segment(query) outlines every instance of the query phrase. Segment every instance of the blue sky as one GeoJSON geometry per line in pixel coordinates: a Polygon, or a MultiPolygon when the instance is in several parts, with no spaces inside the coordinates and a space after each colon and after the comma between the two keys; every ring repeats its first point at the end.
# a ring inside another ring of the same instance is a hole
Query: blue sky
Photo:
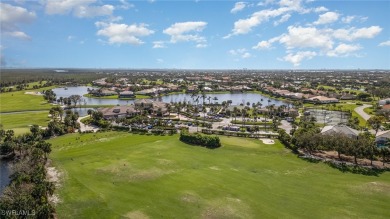
{"type": "Polygon", "coordinates": [[[37,1],[17,0],[1,1],[1,44],[1,67],[105,68],[181,68],[204,69],[345,69],[390,69],[390,1],[332,0],[325,1],[305,0],[222,1],[146,1],[60,0],[43,0],[37,1]]]}

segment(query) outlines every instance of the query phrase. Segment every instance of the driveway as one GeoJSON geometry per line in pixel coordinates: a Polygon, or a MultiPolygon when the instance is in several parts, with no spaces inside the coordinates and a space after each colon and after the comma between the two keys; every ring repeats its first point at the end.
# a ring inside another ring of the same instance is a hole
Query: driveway
{"type": "Polygon", "coordinates": [[[367,121],[371,116],[365,112],[364,113],[364,109],[373,106],[371,105],[364,104],[364,105],[358,107],[353,110],[360,115],[363,119],[367,121]]]}

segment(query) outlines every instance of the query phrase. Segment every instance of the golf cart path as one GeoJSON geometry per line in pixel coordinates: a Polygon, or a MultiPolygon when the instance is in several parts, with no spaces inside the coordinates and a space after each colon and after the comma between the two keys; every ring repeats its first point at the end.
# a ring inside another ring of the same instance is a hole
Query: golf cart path
{"type": "Polygon", "coordinates": [[[360,115],[363,119],[367,121],[371,116],[365,112],[364,113],[364,109],[373,106],[371,105],[364,104],[364,105],[358,107],[353,110],[360,115]]]}

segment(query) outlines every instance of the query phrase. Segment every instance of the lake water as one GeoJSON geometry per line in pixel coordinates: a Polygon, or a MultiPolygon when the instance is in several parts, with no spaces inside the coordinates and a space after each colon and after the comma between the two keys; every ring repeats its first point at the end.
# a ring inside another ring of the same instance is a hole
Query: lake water
{"type": "Polygon", "coordinates": [[[10,180],[9,179],[9,171],[8,162],[4,161],[5,160],[0,160],[0,196],[2,193],[4,188],[8,185],[10,180]]]}
{"type": "MultiPolygon", "coordinates": [[[[216,102],[212,99],[216,97],[218,98],[217,102],[219,103],[230,100],[232,101],[232,105],[246,104],[247,102],[254,103],[260,102],[264,106],[274,104],[278,106],[285,104],[287,104],[283,101],[277,100],[255,93],[226,93],[222,94],[207,94],[207,97],[211,97],[210,103],[216,102]],[[271,102],[267,103],[269,99],[271,102]]],[[[82,106],[83,104],[90,105],[122,105],[131,104],[134,100],[107,99],[91,98],[87,97],[83,97],[82,106]]],[[[76,87],[68,87],[66,91],[65,88],[57,88],[52,90],[57,94],[57,98],[62,97],[68,97],[72,95],[83,95],[88,93],[88,88],[93,89],[92,87],[82,86],[76,87]]],[[[169,103],[172,102],[186,101],[187,102],[194,103],[195,99],[191,97],[191,94],[171,94],[173,95],[163,96],[159,98],[155,98],[153,99],[169,103]]],[[[200,96],[199,103],[203,103],[203,99],[200,96]]],[[[205,101],[207,103],[209,102],[206,98],[205,101]]]]}

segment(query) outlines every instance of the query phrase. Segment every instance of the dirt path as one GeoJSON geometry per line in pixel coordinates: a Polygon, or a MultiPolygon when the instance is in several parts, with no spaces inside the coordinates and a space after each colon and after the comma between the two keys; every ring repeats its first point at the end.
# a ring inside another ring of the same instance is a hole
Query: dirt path
{"type": "Polygon", "coordinates": [[[82,132],[85,131],[91,131],[95,132],[100,129],[96,126],[91,125],[87,125],[81,122],[81,119],[89,117],[89,115],[83,117],[79,117],[77,121],[80,123],[80,129],[82,132]]]}
{"type": "Polygon", "coordinates": [[[364,109],[373,106],[371,105],[364,104],[364,105],[358,107],[353,110],[360,115],[363,119],[367,121],[371,116],[365,112],[364,113],[364,109]]]}

